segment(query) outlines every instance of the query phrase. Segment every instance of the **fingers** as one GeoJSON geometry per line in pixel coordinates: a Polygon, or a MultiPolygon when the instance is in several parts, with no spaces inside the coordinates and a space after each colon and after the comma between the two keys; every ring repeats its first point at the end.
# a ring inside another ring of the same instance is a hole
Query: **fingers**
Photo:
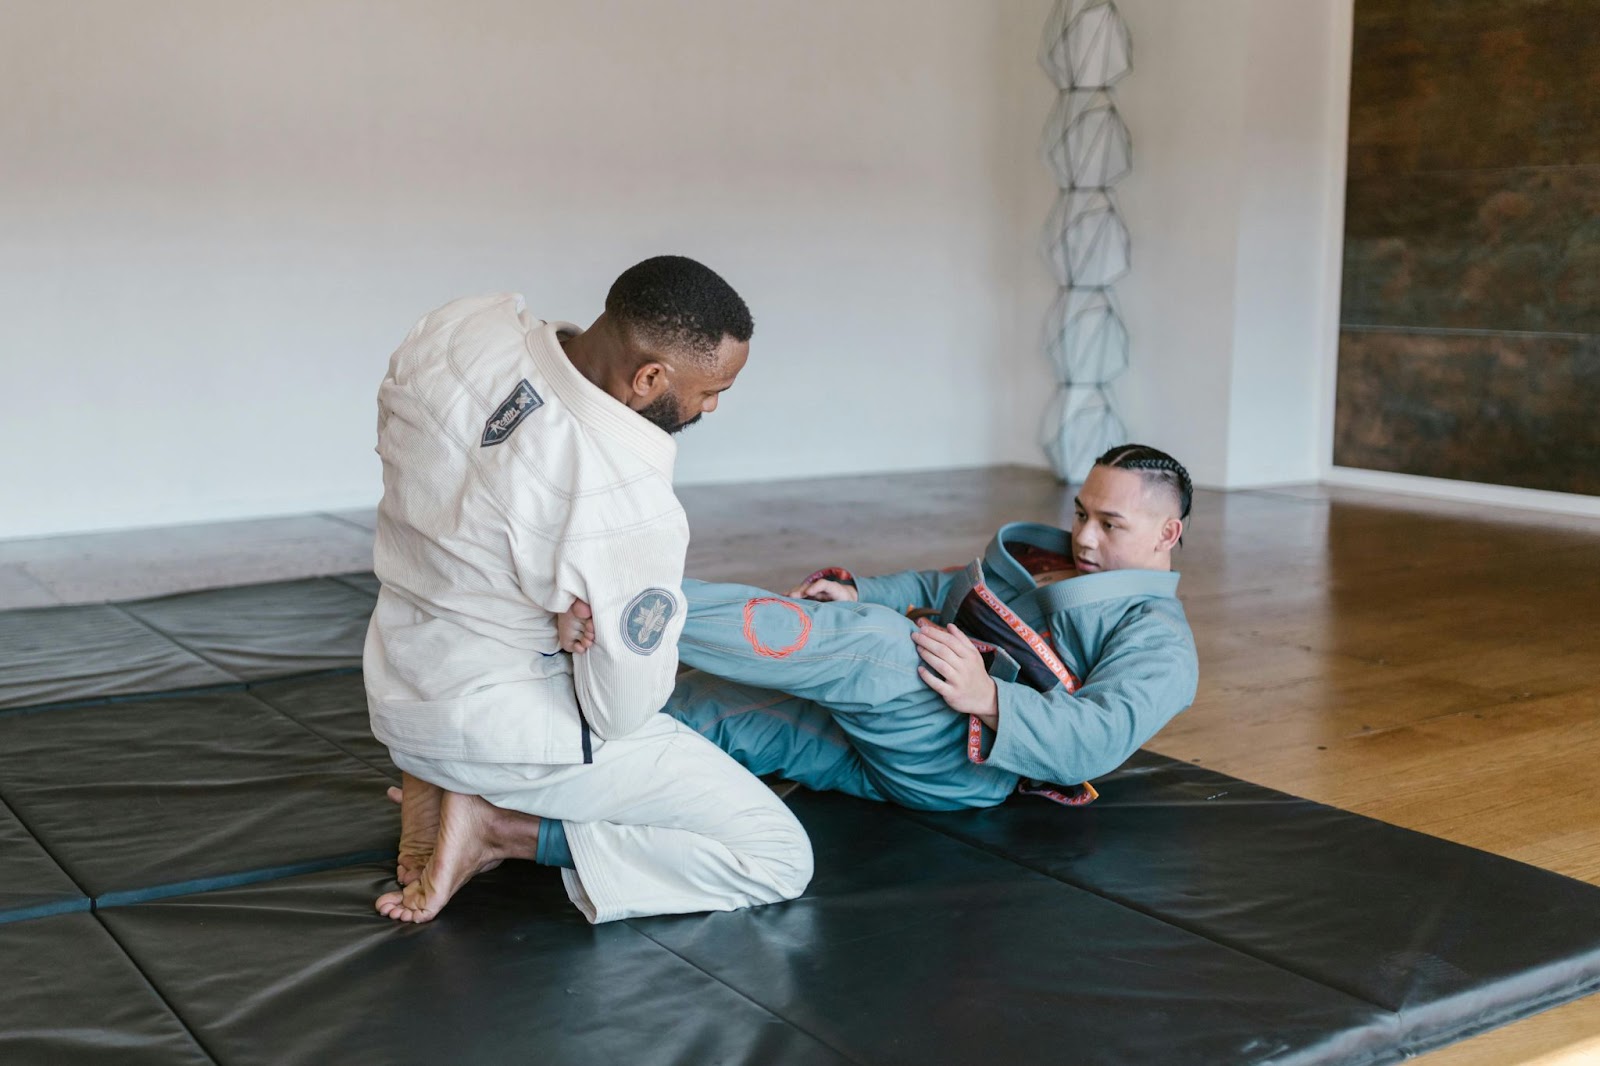
{"type": "Polygon", "coordinates": [[[387,789],[386,794],[389,800],[396,804],[403,804],[403,793],[401,788],[392,786],[387,789]]]}
{"type": "Polygon", "coordinates": [[[952,631],[932,624],[919,626],[918,631],[912,634],[912,640],[920,648],[938,648],[944,654],[958,660],[981,660],[981,655],[971,640],[957,630],[952,631]]]}
{"type": "Polygon", "coordinates": [[[925,667],[918,667],[918,674],[927,685],[947,701],[956,693],[955,686],[945,681],[925,667]]]}
{"type": "Polygon", "coordinates": [[[828,579],[818,579],[797,586],[786,594],[791,598],[800,598],[826,602],[850,602],[858,599],[853,587],[828,579]]]}
{"type": "Polygon", "coordinates": [[[978,654],[977,649],[969,637],[962,633],[956,625],[952,622],[947,628],[947,632],[956,644],[964,649],[970,649],[974,655],[978,654]]]}
{"type": "Polygon", "coordinates": [[[594,644],[596,631],[592,618],[592,610],[589,604],[575,599],[568,611],[557,616],[558,643],[562,651],[572,654],[580,654],[588,650],[594,644]]]}
{"type": "Polygon", "coordinates": [[[923,661],[938,671],[944,678],[951,679],[961,669],[961,664],[945,645],[934,642],[921,633],[913,634],[913,640],[923,661]]]}

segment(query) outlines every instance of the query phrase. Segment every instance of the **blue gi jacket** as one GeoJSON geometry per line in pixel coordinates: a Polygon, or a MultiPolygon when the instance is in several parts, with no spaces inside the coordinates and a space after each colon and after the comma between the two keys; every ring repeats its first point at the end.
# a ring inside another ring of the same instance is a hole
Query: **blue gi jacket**
{"type": "MultiPolygon", "coordinates": [[[[1050,782],[1083,782],[1112,771],[1196,697],[1199,664],[1192,634],[1176,592],[1179,574],[1165,571],[1121,570],[1092,573],[1040,587],[1007,547],[1029,546],[1071,557],[1070,535],[1044,524],[1017,522],[1002,527],[987,546],[982,561],[986,583],[1025,623],[1045,636],[1078,683],[1072,692],[1064,685],[1042,692],[1020,683],[996,679],[999,698],[998,732],[991,737],[985,728],[986,749],[980,759],[1029,779],[1050,782]]],[[[959,576],[958,572],[910,571],[855,580],[859,599],[904,610],[910,607],[941,607],[959,576]]]]}

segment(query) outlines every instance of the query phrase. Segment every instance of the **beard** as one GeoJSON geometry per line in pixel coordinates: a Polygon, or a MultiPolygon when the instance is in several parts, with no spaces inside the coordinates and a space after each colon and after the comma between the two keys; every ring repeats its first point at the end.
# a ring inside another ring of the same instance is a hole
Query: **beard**
{"type": "Polygon", "coordinates": [[[688,419],[683,419],[683,409],[677,397],[671,392],[667,392],[638,411],[639,415],[669,434],[677,434],[700,421],[702,413],[688,419]]]}

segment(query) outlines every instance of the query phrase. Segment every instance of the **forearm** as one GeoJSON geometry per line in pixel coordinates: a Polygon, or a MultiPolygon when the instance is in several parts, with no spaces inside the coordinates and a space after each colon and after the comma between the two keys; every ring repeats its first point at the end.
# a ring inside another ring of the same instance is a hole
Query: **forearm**
{"type": "Polygon", "coordinates": [[[666,702],[672,691],[678,659],[675,640],[671,648],[657,649],[648,668],[629,662],[606,661],[605,654],[596,655],[599,644],[574,657],[574,683],[579,706],[592,731],[603,740],[610,740],[631,734],[646,723],[666,702]]]}
{"type": "Polygon", "coordinates": [[[856,579],[857,596],[861,602],[880,604],[901,612],[918,607],[939,609],[954,577],[954,574],[936,570],[909,570],[891,574],[856,579]]]}
{"type": "Polygon", "coordinates": [[[604,740],[633,733],[666,703],[675,682],[678,643],[687,612],[681,584],[685,538],[674,525],[662,531],[643,526],[626,535],[591,539],[571,546],[565,557],[563,592],[590,605],[594,642],[583,652],[573,656],[574,684],[579,705],[591,729],[604,740]]]}

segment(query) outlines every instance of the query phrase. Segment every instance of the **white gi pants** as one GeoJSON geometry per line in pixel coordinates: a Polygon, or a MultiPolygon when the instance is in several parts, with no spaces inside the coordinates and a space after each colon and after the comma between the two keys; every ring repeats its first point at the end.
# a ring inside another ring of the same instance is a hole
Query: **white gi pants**
{"type": "Polygon", "coordinates": [[[568,896],[592,924],[636,916],[730,910],[795,898],[805,890],[813,871],[812,847],[801,825],[772,791],[709,741],[667,715],[657,714],[632,734],[596,745],[593,763],[565,765],[458,762],[391,753],[398,768],[449,791],[480,796],[497,807],[561,820],[576,869],[561,870],[568,896]]]}

